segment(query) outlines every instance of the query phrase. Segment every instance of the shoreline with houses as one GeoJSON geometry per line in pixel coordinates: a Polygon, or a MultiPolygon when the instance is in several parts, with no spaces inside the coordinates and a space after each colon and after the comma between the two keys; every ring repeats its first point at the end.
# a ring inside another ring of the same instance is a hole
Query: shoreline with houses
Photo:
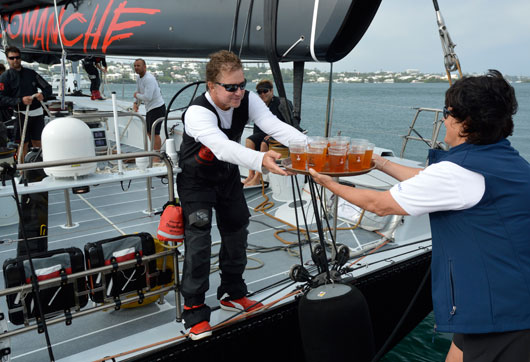
{"type": "MultiPolygon", "coordinates": [[[[333,81],[339,83],[447,83],[447,77],[446,73],[423,73],[418,69],[407,69],[403,71],[385,71],[381,70],[376,72],[333,72],[333,81]]],[[[205,63],[194,61],[177,61],[173,60],[153,61],[147,60],[148,70],[155,75],[160,83],[181,83],[192,82],[204,79],[204,73],[205,63]]],[[[108,67],[108,72],[105,76],[107,83],[134,83],[136,75],[132,66],[133,59],[125,61],[107,61],[108,67]]],[[[248,80],[252,82],[258,81],[264,78],[272,78],[272,73],[266,63],[247,63],[244,70],[248,80]]],[[[35,70],[49,81],[61,75],[61,64],[47,65],[32,63],[24,63],[24,66],[35,70]]],[[[304,82],[313,83],[323,83],[329,81],[329,72],[316,69],[305,69],[304,82]]],[[[530,83],[530,77],[505,75],[510,82],[517,83],[530,83]]],[[[292,82],[293,75],[291,69],[282,69],[282,74],[285,82],[292,82]]],[[[82,78],[88,82],[88,78],[79,63],[77,71],[81,73],[82,78]]],[[[75,72],[72,68],[74,63],[68,63],[67,72],[75,72]]],[[[458,79],[458,74],[451,74],[452,79],[458,79]]]]}

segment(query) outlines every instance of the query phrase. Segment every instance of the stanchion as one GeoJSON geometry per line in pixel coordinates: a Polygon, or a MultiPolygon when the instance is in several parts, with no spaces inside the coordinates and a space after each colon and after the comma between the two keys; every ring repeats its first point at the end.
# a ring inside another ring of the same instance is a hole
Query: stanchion
{"type": "MultiPolygon", "coordinates": [[[[119,134],[118,116],[116,100],[116,92],[112,91],[112,104],[113,110],[114,126],[115,138],[117,154],[121,154],[121,144],[119,134]]],[[[123,174],[123,163],[122,159],[118,159],[118,169],[120,174],[123,174]]]]}

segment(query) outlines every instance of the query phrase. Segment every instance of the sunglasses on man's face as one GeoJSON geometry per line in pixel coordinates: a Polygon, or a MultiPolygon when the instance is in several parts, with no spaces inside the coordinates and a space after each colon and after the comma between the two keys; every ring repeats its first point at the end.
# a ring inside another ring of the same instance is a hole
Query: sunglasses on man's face
{"type": "Polygon", "coordinates": [[[452,116],[453,116],[452,112],[445,106],[443,108],[443,119],[447,119],[447,117],[452,116]]]}
{"type": "Polygon", "coordinates": [[[262,94],[267,94],[269,91],[269,89],[259,89],[258,88],[257,93],[261,95],[262,94]]]}
{"type": "Polygon", "coordinates": [[[21,56],[8,56],[7,58],[10,60],[20,60],[21,58],[21,56]]]}
{"type": "Polygon", "coordinates": [[[215,83],[225,88],[226,91],[231,93],[235,92],[239,89],[244,90],[246,86],[247,80],[245,79],[242,83],[238,84],[228,84],[217,82],[215,83]]]}

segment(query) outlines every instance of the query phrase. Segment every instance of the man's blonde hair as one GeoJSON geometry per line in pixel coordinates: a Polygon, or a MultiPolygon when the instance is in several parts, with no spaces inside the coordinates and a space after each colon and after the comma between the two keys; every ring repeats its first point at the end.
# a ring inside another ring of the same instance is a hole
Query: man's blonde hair
{"type": "Polygon", "coordinates": [[[226,50],[222,50],[209,55],[210,59],[206,66],[206,81],[214,83],[218,81],[219,74],[224,71],[232,72],[243,68],[241,61],[237,55],[232,52],[226,50]]]}

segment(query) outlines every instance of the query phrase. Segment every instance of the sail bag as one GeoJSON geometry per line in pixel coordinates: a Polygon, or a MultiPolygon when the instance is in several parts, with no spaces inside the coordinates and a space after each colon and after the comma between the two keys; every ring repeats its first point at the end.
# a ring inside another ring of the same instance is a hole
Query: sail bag
{"type": "MultiPolygon", "coordinates": [[[[86,305],[88,301],[86,290],[86,277],[72,279],[67,277],[73,273],[85,271],[83,253],[79,248],[72,247],[70,248],[53,250],[31,255],[37,280],[42,281],[59,277],[63,279],[51,286],[39,286],[39,294],[43,311],[46,316],[54,315],[63,311],[67,317],[71,315],[70,308],[78,310],[86,305]]],[[[39,316],[38,305],[35,300],[34,291],[28,291],[7,295],[7,301],[9,318],[12,323],[18,325],[23,324],[25,319],[31,319],[39,316]]],[[[6,287],[13,287],[31,283],[31,269],[27,255],[11,259],[7,259],[3,265],[4,279],[6,287]]]]}
{"type": "Polygon", "coordinates": [[[142,262],[142,257],[155,254],[155,244],[151,234],[142,232],[137,234],[124,235],[113,238],[88,243],[84,246],[87,270],[107,265],[112,265],[113,269],[89,276],[88,280],[91,291],[90,296],[94,302],[101,303],[114,300],[122,294],[128,294],[132,291],[136,291],[142,297],[142,293],[156,285],[159,274],[156,267],[156,261],[142,262]],[[136,259],[137,263],[131,266],[122,267],[117,263],[136,259]]]}

